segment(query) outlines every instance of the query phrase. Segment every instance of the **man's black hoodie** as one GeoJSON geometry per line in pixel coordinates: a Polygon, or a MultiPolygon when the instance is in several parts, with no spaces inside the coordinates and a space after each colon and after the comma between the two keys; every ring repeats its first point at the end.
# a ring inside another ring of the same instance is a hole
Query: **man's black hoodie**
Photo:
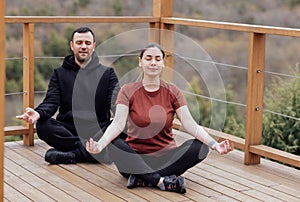
{"type": "MultiPolygon", "coordinates": [[[[101,65],[97,55],[93,53],[91,62],[84,68],[81,68],[75,61],[74,55],[66,56],[61,67],[55,69],[51,77],[46,95],[43,101],[35,110],[40,114],[40,119],[37,121],[43,121],[50,118],[59,110],[59,111],[55,119],[74,129],[74,122],[78,130],[78,123],[83,130],[87,126],[86,133],[97,132],[97,130],[94,125],[96,121],[101,128],[107,126],[110,121],[111,115],[111,110],[115,104],[115,99],[120,88],[119,85],[117,76],[112,68],[101,65]]],[[[89,136],[93,134],[85,134],[89,136]]]]}

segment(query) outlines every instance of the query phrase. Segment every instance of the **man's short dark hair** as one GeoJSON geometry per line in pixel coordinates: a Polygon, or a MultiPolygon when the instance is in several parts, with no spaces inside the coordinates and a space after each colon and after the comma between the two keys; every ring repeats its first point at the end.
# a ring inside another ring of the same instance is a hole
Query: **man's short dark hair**
{"type": "Polygon", "coordinates": [[[90,28],[86,27],[81,27],[77,28],[77,29],[73,31],[71,38],[71,41],[73,41],[73,36],[74,38],[75,33],[85,33],[90,32],[92,34],[93,38],[93,42],[95,42],[95,37],[94,33],[90,28]]]}

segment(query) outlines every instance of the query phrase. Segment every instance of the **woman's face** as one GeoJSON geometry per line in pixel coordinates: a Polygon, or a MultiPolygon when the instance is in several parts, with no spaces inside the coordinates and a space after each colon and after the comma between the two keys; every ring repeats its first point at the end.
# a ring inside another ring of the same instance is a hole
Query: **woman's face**
{"type": "Polygon", "coordinates": [[[149,77],[154,77],[158,76],[159,77],[161,73],[164,66],[163,54],[162,53],[160,49],[156,47],[153,47],[146,49],[142,57],[143,58],[139,58],[139,66],[142,68],[144,76],[149,77]]]}

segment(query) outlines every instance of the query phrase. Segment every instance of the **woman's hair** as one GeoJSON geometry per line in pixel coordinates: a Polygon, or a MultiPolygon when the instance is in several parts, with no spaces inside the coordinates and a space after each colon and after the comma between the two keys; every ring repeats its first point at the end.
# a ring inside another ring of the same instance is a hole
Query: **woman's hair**
{"type": "MultiPolygon", "coordinates": [[[[145,51],[149,48],[158,48],[162,53],[163,58],[165,57],[165,53],[164,51],[159,44],[155,43],[151,43],[149,44],[142,49],[140,53],[139,57],[142,58],[145,51]]],[[[141,68],[138,69],[141,71],[137,79],[137,81],[140,80],[144,79],[143,78],[143,74],[141,70],[141,68]]]]}
{"type": "Polygon", "coordinates": [[[149,48],[158,48],[162,53],[164,59],[165,55],[165,52],[164,51],[159,44],[155,43],[151,43],[149,44],[142,49],[140,53],[140,56],[138,57],[142,58],[145,51],[149,48]]]}

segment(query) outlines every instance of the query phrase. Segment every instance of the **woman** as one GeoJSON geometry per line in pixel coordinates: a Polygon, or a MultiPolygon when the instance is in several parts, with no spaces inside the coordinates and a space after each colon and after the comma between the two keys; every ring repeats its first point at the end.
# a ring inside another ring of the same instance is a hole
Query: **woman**
{"type": "Polygon", "coordinates": [[[106,131],[101,139],[97,142],[92,139],[86,143],[86,149],[91,153],[98,153],[110,143],[109,150],[111,157],[122,175],[128,178],[127,188],[132,188],[138,186],[152,186],[157,187],[163,190],[185,193],[186,191],[185,179],[181,175],[189,169],[205,159],[209,151],[208,146],[222,155],[234,150],[228,139],[218,143],[200,126],[194,121],[188,109],[186,100],[180,90],[174,85],[163,81],[159,78],[164,67],[164,59],[165,53],[158,44],[153,43],[148,45],[141,51],[139,59],[139,65],[143,73],[141,81],[124,85],[118,95],[116,103],[116,113],[113,121],[106,131]],[[177,115],[186,131],[195,137],[195,139],[188,140],[180,146],[176,145],[172,132],[172,125],[175,113],[177,115]],[[127,122],[127,137],[126,141],[117,137],[125,128],[127,122]]]}

